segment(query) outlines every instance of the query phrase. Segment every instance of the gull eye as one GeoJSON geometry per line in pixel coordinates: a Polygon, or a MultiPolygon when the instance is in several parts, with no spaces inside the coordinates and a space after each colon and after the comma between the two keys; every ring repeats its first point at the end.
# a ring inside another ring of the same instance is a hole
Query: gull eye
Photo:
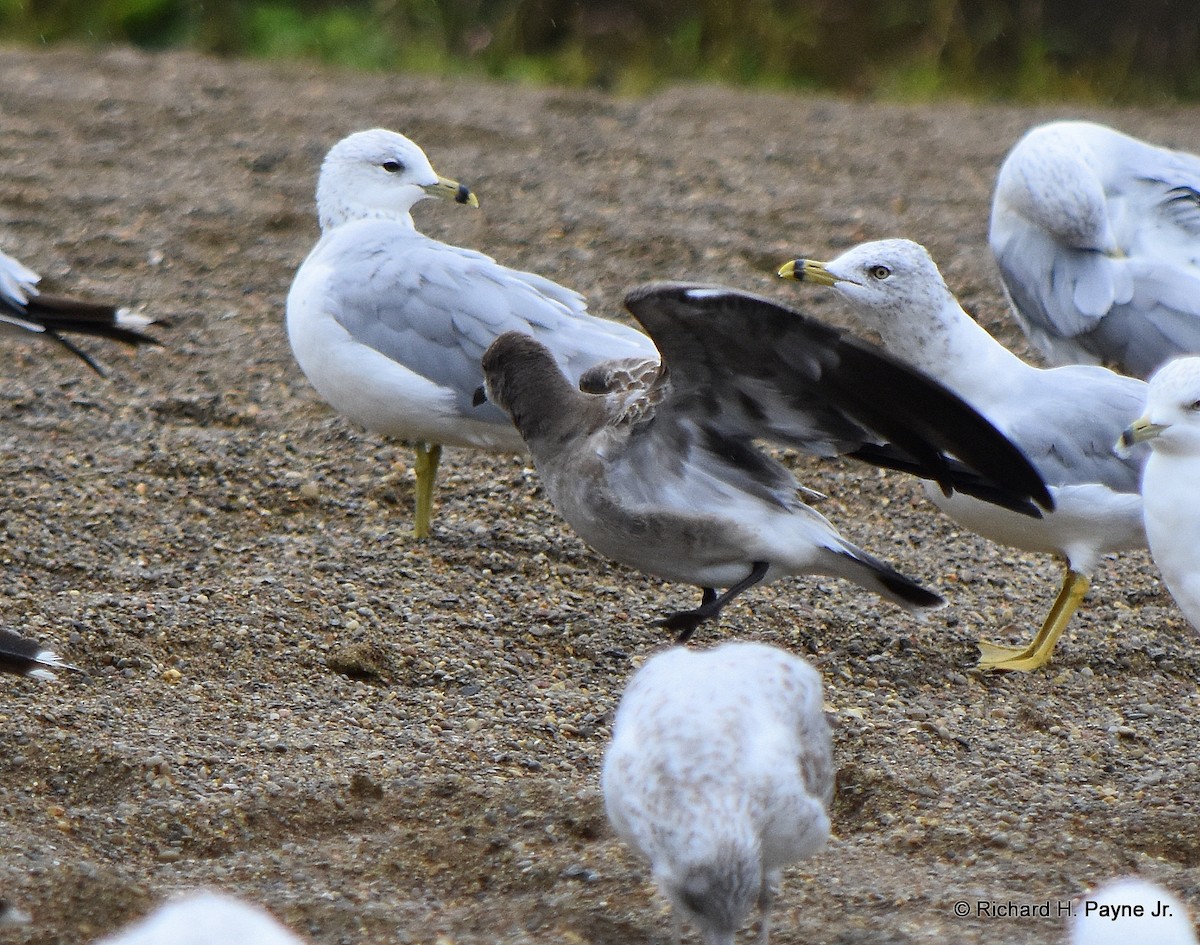
{"type": "Polygon", "coordinates": [[[1192,402],[1187,409],[1194,412],[1200,412],[1200,400],[1192,402]]]}
{"type": "Polygon", "coordinates": [[[892,270],[888,267],[882,264],[878,264],[868,268],[868,273],[871,278],[880,281],[886,280],[892,274],[892,270]]]}
{"type": "Polygon", "coordinates": [[[404,171],[405,167],[403,163],[393,160],[389,160],[382,163],[381,166],[387,173],[396,173],[404,171]]]}

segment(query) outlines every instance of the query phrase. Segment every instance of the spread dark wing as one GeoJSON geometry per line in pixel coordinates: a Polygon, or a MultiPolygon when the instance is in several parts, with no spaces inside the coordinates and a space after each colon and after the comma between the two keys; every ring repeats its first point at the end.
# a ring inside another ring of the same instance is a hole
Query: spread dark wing
{"type": "Polygon", "coordinates": [[[955,490],[1037,515],[1029,500],[1049,510],[1054,505],[1041,478],[1024,454],[974,409],[944,386],[868,343],[768,299],[718,286],[657,283],[636,288],[626,296],[626,305],[651,336],[667,366],[656,383],[671,385],[657,411],[671,410],[693,415],[730,436],[757,437],[822,455],[847,454],[936,481],[947,492],[955,490]]]}

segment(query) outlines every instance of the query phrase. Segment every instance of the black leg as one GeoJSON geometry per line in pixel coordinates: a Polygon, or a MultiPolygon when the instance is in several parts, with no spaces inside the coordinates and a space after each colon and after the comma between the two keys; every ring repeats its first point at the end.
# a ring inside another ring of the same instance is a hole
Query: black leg
{"type": "Polygon", "coordinates": [[[701,605],[697,609],[671,614],[655,622],[655,625],[678,631],[677,642],[686,643],[694,633],[699,624],[718,615],[725,605],[736,596],[758,583],[765,577],[770,563],[763,561],[755,561],[749,575],[718,596],[713,588],[703,588],[701,605]]]}

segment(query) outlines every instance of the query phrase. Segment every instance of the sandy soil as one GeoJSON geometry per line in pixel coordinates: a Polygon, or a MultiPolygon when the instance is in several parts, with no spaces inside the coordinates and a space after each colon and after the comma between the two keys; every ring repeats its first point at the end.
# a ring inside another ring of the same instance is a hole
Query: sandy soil
{"type": "MultiPolygon", "coordinates": [[[[46,345],[5,343],[1,364],[0,622],[47,640],[91,675],[52,686],[9,679],[0,713],[0,889],[35,916],[0,943],[84,943],[179,889],[212,884],[263,902],[315,943],[666,942],[670,926],[643,865],[607,831],[596,784],[612,711],[631,668],[665,641],[649,621],[696,595],[600,561],[561,525],[522,459],[451,452],[441,478],[435,540],[411,542],[411,455],[332,416],[293,364],[281,322],[288,282],[316,236],[312,194],[319,158],[345,132],[382,124],[422,143],[439,171],[473,185],[484,208],[421,207],[421,228],[574,286],[615,317],[625,288],[652,277],[716,281],[773,295],[839,324],[847,317],[827,291],[773,281],[772,268],[798,251],[823,256],[863,239],[904,234],[928,244],[966,305],[1016,349],[1027,350],[1007,321],[985,239],[990,186],[1004,150],[1033,122],[1083,113],[1167,143],[1200,151],[1196,109],[1037,109],[954,103],[910,108],[689,86],[630,101],[595,94],[110,51],[0,50],[0,246],[42,271],[49,284],[128,301],[172,322],[158,351],[89,346],[110,368],[105,380],[46,345]]],[[[956,530],[902,477],[800,458],[793,462],[844,532],[946,594],[952,605],[923,624],[853,588],[821,580],[788,581],[746,596],[700,642],[737,636],[771,641],[808,656],[824,671],[840,769],[834,840],[819,858],[789,872],[776,914],[776,943],[1049,942],[1061,936],[1061,918],[955,918],[954,902],[1064,903],[1094,881],[1133,870],[1163,881],[1194,902],[1200,894],[1197,715],[1200,646],[1140,553],[1105,564],[1048,672],[986,677],[970,671],[978,636],[1026,638],[1058,589],[1055,562],[990,546],[956,530]]]]}

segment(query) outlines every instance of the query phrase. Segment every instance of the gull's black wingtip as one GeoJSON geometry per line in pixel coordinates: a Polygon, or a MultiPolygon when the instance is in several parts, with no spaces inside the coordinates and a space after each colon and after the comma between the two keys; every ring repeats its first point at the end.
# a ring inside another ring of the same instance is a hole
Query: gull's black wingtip
{"type": "Polygon", "coordinates": [[[45,648],[39,643],[10,630],[0,628],[0,671],[16,675],[50,680],[55,679],[57,671],[68,671],[83,674],[83,670],[62,661],[52,650],[45,648]]]}

